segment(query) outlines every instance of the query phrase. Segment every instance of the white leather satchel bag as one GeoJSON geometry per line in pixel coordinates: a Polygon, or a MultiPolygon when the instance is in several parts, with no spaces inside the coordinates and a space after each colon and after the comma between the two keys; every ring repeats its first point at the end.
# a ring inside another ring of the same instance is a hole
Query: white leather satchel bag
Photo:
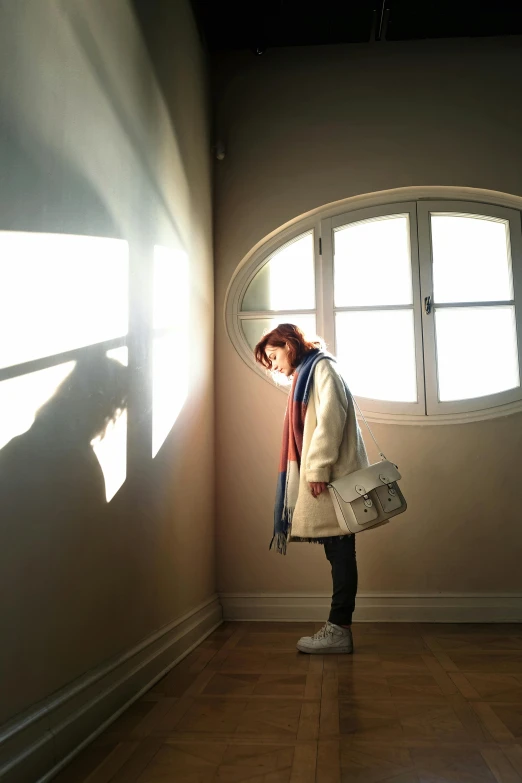
{"type": "Polygon", "coordinates": [[[406,510],[407,503],[397,483],[401,476],[396,465],[386,459],[355,399],[352,398],[379,451],[382,461],[330,482],[328,486],[340,528],[351,533],[358,533],[386,523],[392,518],[406,510]]]}

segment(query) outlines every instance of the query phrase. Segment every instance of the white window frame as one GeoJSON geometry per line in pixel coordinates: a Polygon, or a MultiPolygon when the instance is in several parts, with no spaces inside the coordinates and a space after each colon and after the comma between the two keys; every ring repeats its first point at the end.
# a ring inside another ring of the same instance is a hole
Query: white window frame
{"type": "Polygon", "coordinates": [[[227,298],[228,306],[226,314],[226,327],[233,344],[243,360],[263,378],[270,380],[265,371],[254,361],[252,351],[245,338],[241,326],[241,321],[251,319],[276,317],[280,315],[315,315],[317,332],[322,335],[322,297],[320,268],[321,262],[319,251],[320,221],[314,220],[310,220],[300,223],[298,228],[290,228],[281,232],[249,256],[249,264],[245,263],[233,279],[227,298]],[[247,289],[252,279],[271,259],[274,254],[299,237],[310,232],[313,233],[315,285],[315,309],[284,310],[241,311],[242,302],[247,289]]]}
{"type": "Polygon", "coordinates": [[[225,325],[234,348],[249,367],[267,382],[274,384],[269,374],[257,364],[241,329],[241,319],[316,313],[317,334],[325,338],[328,349],[335,353],[335,312],[354,308],[334,308],[332,234],[333,229],[352,222],[388,215],[409,213],[410,218],[410,235],[418,394],[417,403],[402,403],[356,398],[370,421],[387,423],[432,425],[484,420],[522,411],[522,386],[497,394],[454,402],[438,402],[434,342],[433,315],[427,316],[423,308],[424,296],[432,295],[431,276],[431,245],[429,237],[429,212],[452,212],[497,217],[509,221],[513,282],[520,370],[522,375],[522,265],[521,198],[470,188],[408,187],[382,193],[346,199],[328,207],[319,208],[303,219],[298,219],[257,246],[245,257],[231,280],[225,300],[225,325]],[[286,244],[311,230],[314,235],[316,310],[241,312],[241,302],[251,280],[271,257],[286,244]]]}
{"type": "MultiPolygon", "coordinates": [[[[408,414],[418,416],[425,416],[425,402],[423,369],[419,266],[417,247],[417,223],[415,202],[399,202],[389,206],[384,213],[382,207],[372,207],[341,214],[321,221],[324,304],[324,330],[327,344],[334,347],[332,353],[336,353],[337,343],[335,331],[336,313],[354,311],[413,310],[416,370],[417,402],[399,402],[378,400],[357,396],[358,403],[364,411],[375,413],[408,414]],[[397,305],[385,305],[362,307],[336,307],[334,299],[334,247],[333,236],[336,229],[355,223],[381,217],[408,214],[410,237],[412,288],[412,305],[401,306],[397,305]]],[[[383,359],[386,354],[389,358],[389,362],[393,363],[393,345],[383,345],[383,359]]],[[[379,357],[369,356],[360,360],[371,362],[379,361],[379,357]]]]}
{"type": "Polygon", "coordinates": [[[438,388],[435,327],[435,309],[440,308],[451,308],[461,306],[498,306],[502,304],[514,305],[517,334],[519,370],[522,374],[522,277],[520,268],[522,260],[522,237],[520,233],[520,213],[515,210],[476,202],[454,201],[423,201],[418,204],[419,241],[421,279],[421,301],[424,302],[426,296],[431,296],[431,312],[427,313],[425,307],[422,307],[426,393],[426,410],[428,416],[440,414],[455,414],[482,410],[512,403],[522,399],[522,390],[520,385],[514,389],[470,399],[440,402],[438,398],[438,388]],[[433,267],[430,214],[445,212],[456,214],[466,214],[497,218],[508,222],[514,300],[503,302],[474,302],[443,304],[437,304],[433,296],[433,267]]]}

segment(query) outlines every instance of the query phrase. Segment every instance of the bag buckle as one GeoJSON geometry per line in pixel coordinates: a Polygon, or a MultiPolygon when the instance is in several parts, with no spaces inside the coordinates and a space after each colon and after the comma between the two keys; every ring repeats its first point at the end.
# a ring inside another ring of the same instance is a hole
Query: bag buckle
{"type": "Polygon", "coordinates": [[[386,484],[390,495],[394,496],[396,495],[396,491],[393,486],[393,482],[388,479],[387,478],[384,474],[379,474],[379,478],[383,484],[386,484]]]}
{"type": "Polygon", "coordinates": [[[355,488],[357,492],[364,500],[364,505],[368,508],[369,508],[373,507],[373,503],[365,489],[362,485],[356,485],[355,488]]]}

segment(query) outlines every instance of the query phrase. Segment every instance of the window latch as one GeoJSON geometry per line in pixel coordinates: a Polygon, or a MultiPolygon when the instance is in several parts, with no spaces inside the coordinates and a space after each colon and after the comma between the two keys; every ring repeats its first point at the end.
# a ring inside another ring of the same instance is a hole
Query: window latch
{"type": "Polygon", "coordinates": [[[430,314],[432,309],[432,301],[431,296],[426,296],[424,299],[424,304],[426,316],[430,314]]]}

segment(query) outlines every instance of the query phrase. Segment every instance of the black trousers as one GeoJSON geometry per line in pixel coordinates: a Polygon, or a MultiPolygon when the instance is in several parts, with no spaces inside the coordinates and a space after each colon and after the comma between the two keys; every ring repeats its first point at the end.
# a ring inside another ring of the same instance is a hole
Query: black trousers
{"type": "Polygon", "coordinates": [[[327,558],[331,565],[333,590],[329,621],[338,625],[351,625],[357,591],[358,579],[355,545],[355,535],[348,535],[334,538],[324,543],[325,553],[327,558]]]}

